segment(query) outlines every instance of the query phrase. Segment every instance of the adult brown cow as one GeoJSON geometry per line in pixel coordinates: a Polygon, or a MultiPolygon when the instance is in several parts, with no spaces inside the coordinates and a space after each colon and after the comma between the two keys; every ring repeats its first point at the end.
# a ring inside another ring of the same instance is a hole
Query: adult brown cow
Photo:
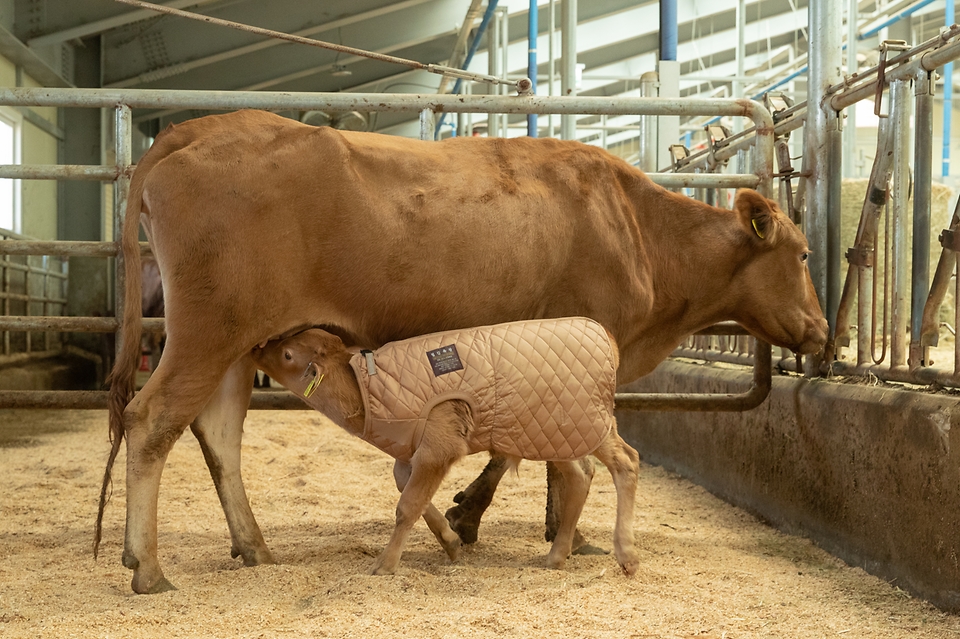
{"type": "Polygon", "coordinates": [[[245,111],[193,120],[164,130],[139,164],[131,182],[123,239],[127,279],[123,344],[112,374],[110,424],[113,446],[104,485],[123,436],[127,442],[125,566],[133,570],[132,590],[144,594],[171,588],[157,558],[157,502],[162,470],[169,450],[189,424],[199,440],[231,530],[232,553],[251,565],[274,561],[249,506],[240,475],[240,440],[254,372],[253,346],[312,325],[337,333],[346,343],[370,348],[415,335],[514,320],[581,315],[596,319],[614,335],[622,351],[618,379],[627,382],[649,372],[689,334],[721,320],[737,320],[758,338],[804,353],[815,352],[825,343],[826,327],[805,263],[808,250],[803,234],[769,200],[750,190],[739,193],[734,211],[714,208],[658,187],[634,167],[595,147],[551,139],[462,138],[431,142],[313,127],[263,112],[245,111]],[[159,264],[165,286],[167,344],[158,367],[140,393],[133,397],[133,381],[139,349],[138,213],[159,264]]]}

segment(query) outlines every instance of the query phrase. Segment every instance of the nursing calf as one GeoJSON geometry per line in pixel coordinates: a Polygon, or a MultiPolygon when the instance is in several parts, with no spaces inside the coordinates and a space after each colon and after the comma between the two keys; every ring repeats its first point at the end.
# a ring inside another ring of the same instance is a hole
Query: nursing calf
{"type": "Polygon", "coordinates": [[[564,488],[560,512],[560,525],[547,558],[547,566],[561,569],[572,549],[576,526],[588,493],[589,479],[577,461],[592,453],[611,470],[617,493],[617,515],[614,538],[614,555],[625,573],[632,576],[639,566],[631,527],[640,457],[618,436],[613,409],[618,354],[614,342],[602,325],[584,318],[519,322],[433,334],[388,344],[376,351],[350,352],[337,336],[315,328],[252,350],[257,366],[346,429],[396,458],[394,475],[401,494],[396,513],[396,526],[388,544],[374,565],[373,574],[392,574],[396,571],[407,536],[421,515],[453,561],[458,557],[461,540],[430,501],[451,466],[465,455],[485,451],[502,455],[515,465],[521,459],[552,461],[563,476],[564,488]]]}

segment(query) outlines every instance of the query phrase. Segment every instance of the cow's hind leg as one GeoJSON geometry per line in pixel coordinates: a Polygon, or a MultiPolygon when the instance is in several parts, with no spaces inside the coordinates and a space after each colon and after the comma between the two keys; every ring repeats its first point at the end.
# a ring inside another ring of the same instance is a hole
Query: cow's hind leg
{"type": "MultiPolygon", "coordinates": [[[[551,542],[555,539],[560,523],[560,505],[563,501],[564,481],[563,476],[553,462],[547,462],[547,493],[545,523],[545,540],[551,542]]],[[[576,529],[574,534],[573,549],[573,555],[600,555],[609,554],[607,550],[588,544],[580,531],[576,529]]],[[[588,493],[595,471],[594,464],[591,457],[587,456],[578,461],[586,476],[588,493]]]]}
{"type": "Polygon", "coordinates": [[[639,559],[634,543],[633,525],[635,500],[639,471],[639,457],[638,452],[623,441],[614,425],[610,433],[598,449],[593,453],[611,472],[617,495],[617,513],[614,534],[614,554],[625,574],[633,576],[639,568],[639,559]]]}
{"type": "Polygon", "coordinates": [[[562,500],[559,504],[559,524],[553,543],[547,557],[547,567],[557,569],[562,569],[573,548],[577,524],[587,497],[590,482],[579,461],[554,462],[556,468],[563,476],[563,495],[562,500]]]}
{"type": "Polygon", "coordinates": [[[242,557],[245,565],[250,566],[276,563],[274,558],[267,546],[249,504],[241,476],[241,444],[243,425],[252,392],[252,383],[255,373],[255,365],[252,359],[245,357],[232,365],[220,385],[191,427],[199,442],[225,514],[232,541],[231,557],[242,557]]]}
{"type": "MultiPolygon", "coordinates": [[[[430,501],[424,512],[423,517],[429,528],[452,561],[457,561],[461,547],[461,541],[457,533],[452,530],[447,520],[430,501]]],[[[410,464],[397,460],[394,467],[394,476],[398,490],[402,493],[408,481],[412,470],[410,464]]]]}
{"type": "Polygon", "coordinates": [[[479,525],[482,516],[492,501],[493,496],[500,481],[510,465],[506,457],[499,454],[493,454],[490,460],[479,476],[464,490],[458,493],[454,498],[457,505],[447,510],[445,516],[452,528],[466,545],[477,542],[479,525]]]}
{"type": "Polygon", "coordinates": [[[161,476],[169,451],[218,385],[223,370],[211,367],[199,372],[198,367],[183,367],[174,375],[178,367],[170,364],[175,358],[165,357],[142,390],[137,394],[124,411],[124,423],[127,452],[126,485],[126,498],[127,506],[123,564],[134,571],[131,587],[137,593],[157,593],[174,588],[163,574],[157,554],[157,509],[161,476]]]}

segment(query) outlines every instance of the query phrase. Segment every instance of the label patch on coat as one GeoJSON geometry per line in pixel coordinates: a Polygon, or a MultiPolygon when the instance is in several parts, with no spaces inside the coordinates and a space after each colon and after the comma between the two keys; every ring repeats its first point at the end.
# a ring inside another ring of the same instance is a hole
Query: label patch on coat
{"type": "Polygon", "coordinates": [[[432,367],[434,374],[438,377],[444,374],[464,369],[455,344],[451,344],[434,350],[428,351],[426,354],[432,367]]]}

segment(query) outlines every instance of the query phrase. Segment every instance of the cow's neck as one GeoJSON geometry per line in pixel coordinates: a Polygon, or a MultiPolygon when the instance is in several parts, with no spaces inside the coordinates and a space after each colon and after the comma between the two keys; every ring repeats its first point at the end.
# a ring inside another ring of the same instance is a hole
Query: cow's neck
{"type": "Polygon", "coordinates": [[[652,288],[652,304],[649,314],[641,320],[629,343],[622,345],[625,360],[630,358],[635,366],[622,371],[621,381],[628,381],[649,372],[672,352],[688,335],[717,322],[731,318],[736,297],[730,289],[730,283],[738,267],[737,244],[739,234],[735,214],[653,186],[654,192],[646,188],[643,199],[633,201],[638,203],[636,214],[640,236],[638,240],[643,260],[649,269],[652,288]]]}
{"type": "Polygon", "coordinates": [[[350,433],[359,437],[363,435],[365,416],[363,400],[351,367],[346,366],[345,374],[332,376],[327,386],[321,389],[323,395],[318,402],[311,404],[326,415],[330,420],[350,433]]]}

